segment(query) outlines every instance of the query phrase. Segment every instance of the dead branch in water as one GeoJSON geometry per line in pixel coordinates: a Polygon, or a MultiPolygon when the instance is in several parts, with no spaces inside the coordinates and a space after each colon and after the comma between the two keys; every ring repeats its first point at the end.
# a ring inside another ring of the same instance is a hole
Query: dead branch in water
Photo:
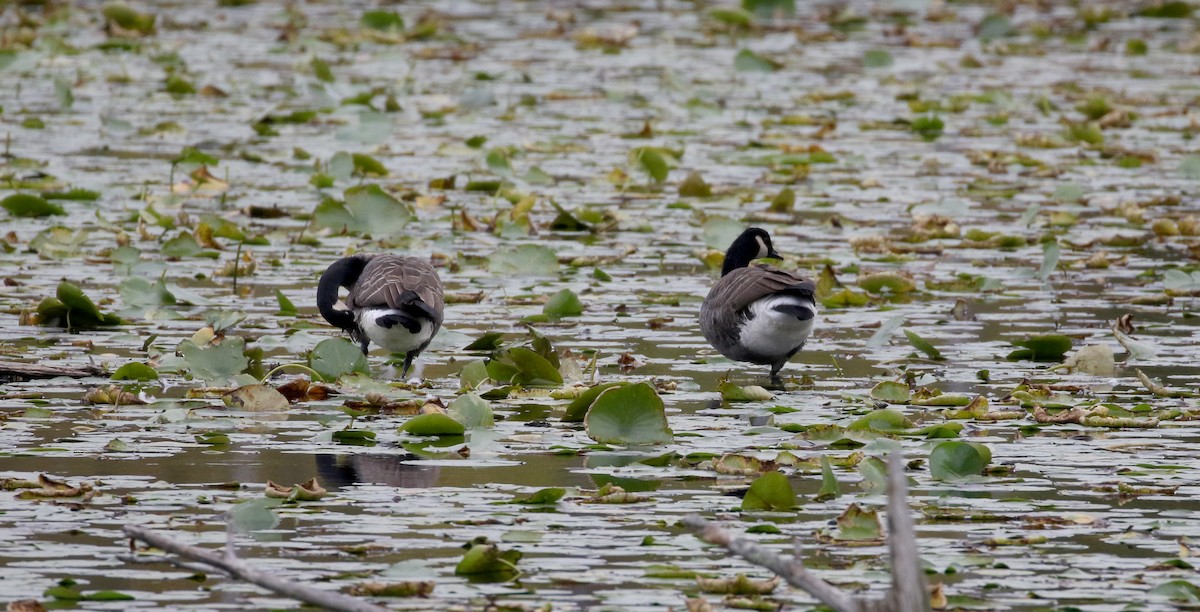
{"type": "Polygon", "coordinates": [[[915,531],[907,502],[907,485],[902,454],[894,451],[889,458],[887,521],[889,529],[888,540],[892,572],[892,586],[882,599],[865,599],[857,598],[809,572],[802,564],[800,542],[796,539],[793,558],[786,558],[769,549],[737,536],[714,523],[697,516],[686,517],[682,523],[705,541],[724,547],[743,559],[772,571],[793,586],[807,592],[838,612],[924,612],[931,609],[929,595],[917,548],[915,531]]]}
{"type": "Polygon", "coordinates": [[[385,612],[389,610],[358,598],[327,590],[316,588],[281,578],[273,574],[252,568],[234,555],[231,536],[223,555],[215,551],[184,544],[164,534],[136,525],[125,525],[124,531],[129,537],[140,540],[160,549],[220,570],[234,578],[260,586],[277,594],[330,610],[346,612],[385,612]]]}

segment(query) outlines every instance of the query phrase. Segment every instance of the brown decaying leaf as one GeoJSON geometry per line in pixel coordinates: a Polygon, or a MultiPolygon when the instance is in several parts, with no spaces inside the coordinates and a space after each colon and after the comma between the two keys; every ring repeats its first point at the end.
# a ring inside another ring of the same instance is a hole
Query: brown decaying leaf
{"type": "Polygon", "coordinates": [[[95,405],[99,404],[120,406],[121,405],[143,405],[147,403],[135,395],[122,389],[118,385],[111,384],[98,386],[88,391],[83,397],[82,402],[85,405],[95,405]]]}
{"type": "Polygon", "coordinates": [[[321,401],[326,399],[331,395],[337,395],[337,390],[322,384],[314,383],[303,377],[297,377],[275,388],[290,402],[295,403],[305,401],[321,401]]]}
{"type": "Polygon", "coordinates": [[[431,595],[435,587],[436,583],[432,581],[406,581],[390,583],[372,582],[359,583],[348,588],[347,592],[352,595],[374,597],[427,597],[431,595]]]}
{"type": "Polygon", "coordinates": [[[314,476],[306,482],[287,487],[278,484],[270,480],[267,482],[264,493],[266,497],[273,498],[287,499],[291,501],[315,501],[324,497],[328,492],[325,488],[321,487],[314,476]]]}
{"type": "Polygon", "coordinates": [[[93,486],[89,483],[82,483],[78,485],[72,485],[64,481],[55,479],[40,473],[36,482],[15,478],[0,479],[0,489],[7,490],[14,490],[23,489],[17,499],[32,499],[78,497],[89,499],[94,495],[93,486]]]}
{"type": "Polygon", "coordinates": [[[37,600],[30,599],[28,600],[22,600],[12,601],[7,604],[6,612],[46,612],[46,608],[37,600]]]}
{"type": "Polygon", "coordinates": [[[780,584],[781,579],[778,575],[766,580],[753,580],[742,574],[738,574],[735,578],[729,579],[696,577],[697,583],[702,592],[720,594],[749,595],[763,595],[771,593],[780,584]]]}

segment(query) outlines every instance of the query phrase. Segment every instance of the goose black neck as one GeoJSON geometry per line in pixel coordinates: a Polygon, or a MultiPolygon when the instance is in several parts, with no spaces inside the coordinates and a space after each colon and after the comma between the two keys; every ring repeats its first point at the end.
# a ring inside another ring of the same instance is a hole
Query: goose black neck
{"type": "Polygon", "coordinates": [[[338,291],[339,287],[351,288],[358,280],[367,262],[367,258],[357,255],[338,260],[324,272],[319,282],[317,290],[317,306],[323,317],[332,325],[345,330],[354,330],[357,326],[353,312],[335,308],[338,298],[338,291]]]}
{"type": "Polygon", "coordinates": [[[734,241],[726,252],[722,272],[723,277],[734,270],[748,266],[753,260],[760,257],[762,246],[754,233],[744,233],[734,241]]]}

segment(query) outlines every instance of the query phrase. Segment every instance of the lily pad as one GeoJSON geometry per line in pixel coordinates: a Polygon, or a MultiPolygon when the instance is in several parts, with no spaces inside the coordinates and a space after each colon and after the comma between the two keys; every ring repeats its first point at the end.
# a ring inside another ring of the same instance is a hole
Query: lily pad
{"type": "Polygon", "coordinates": [[[102,326],[120,325],[125,322],[117,315],[102,313],[93,301],[76,285],[63,281],[57,286],[55,298],[47,297],[40,302],[37,309],[39,324],[43,325],[64,327],[69,330],[86,329],[102,326]]]}
{"type": "Polygon", "coordinates": [[[436,412],[415,416],[400,426],[399,431],[419,436],[462,436],[465,432],[465,426],[448,415],[436,412]]]}
{"type": "Polygon", "coordinates": [[[664,404],[652,385],[645,382],[606,389],[599,395],[586,414],[584,421],[588,436],[600,443],[633,445],[646,444],[664,444],[672,441],[673,435],[666,418],[664,404]]]}
{"type": "Polygon", "coordinates": [[[615,387],[623,386],[630,383],[622,381],[617,381],[595,385],[585,390],[568,405],[561,421],[566,422],[582,422],[595,401],[600,394],[609,389],[615,387]]]}
{"type": "Polygon", "coordinates": [[[1037,361],[1059,361],[1072,347],[1071,338],[1058,334],[1043,335],[1033,336],[1013,344],[1024,348],[1012,352],[1006,357],[1010,360],[1026,359],[1037,361]]]}
{"type": "Polygon", "coordinates": [[[492,254],[488,259],[488,269],[490,273],[503,276],[520,275],[550,276],[559,273],[559,264],[555,252],[547,247],[533,244],[523,244],[513,248],[502,249],[492,254]]]}
{"type": "Polygon", "coordinates": [[[66,215],[65,210],[60,206],[46,200],[39,196],[30,194],[13,194],[0,201],[0,205],[11,215],[15,217],[44,217],[54,215],[66,215]]]}
{"type": "Polygon", "coordinates": [[[503,551],[494,544],[488,543],[485,537],[468,544],[468,549],[455,568],[455,575],[470,576],[478,580],[502,582],[508,580],[520,573],[516,566],[523,554],[519,551],[513,550],[503,551]]]}
{"type": "Polygon", "coordinates": [[[339,338],[330,338],[320,342],[310,353],[308,357],[308,365],[322,377],[326,382],[332,382],[348,374],[354,373],[369,374],[369,362],[358,346],[346,340],[339,338]]]}
{"type": "Polygon", "coordinates": [[[990,451],[984,445],[957,441],[947,441],[937,445],[930,454],[929,461],[930,476],[936,480],[952,481],[981,475],[991,459],[990,451]]]}
{"type": "Polygon", "coordinates": [[[456,398],[447,408],[447,412],[466,429],[474,429],[494,426],[494,417],[490,403],[474,393],[466,393],[456,398]]]}
{"type": "Polygon", "coordinates": [[[198,345],[192,340],[183,340],[176,351],[184,358],[188,371],[193,377],[213,382],[224,382],[245,370],[251,364],[245,353],[245,340],[237,336],[231,336],[223,339],[220,343],[203,346],[198,345]]]}
{"type": "Polygon", "coordinates": [[[794,508],[798,505],[796,496],[786,476],[776,471],[772,471],[764,474],[753,481],[742,502],[741,509],[745,511],[785,511],[794,508]]]}

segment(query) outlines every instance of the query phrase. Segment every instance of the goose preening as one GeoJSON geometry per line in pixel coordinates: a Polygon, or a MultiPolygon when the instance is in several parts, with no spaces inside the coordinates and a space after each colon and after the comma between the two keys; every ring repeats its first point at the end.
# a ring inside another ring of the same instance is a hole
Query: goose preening
{"type": "Polygon", "coordinates": [[[384,254],[359,254],[337,260],[322,275],[317,288],[317,305],[322,316],[331,324],[349,332],[352,340],[360,345],[365,356],[372,342],[392,352],[406,353],[401,376],[405,377],[413,361],[428,345],[441,326],[443,319],[443,286],[435,269],[428,261],[413,257],[384,254]],[[349,292],[342,304],[338,300],[338,287],[345,287],[349,292]]]}
{"type": "Polygon", "coordinates": [[[769,233],[759,228],[749,228],[735,239],[726,253],[721,277],[709,292],[702,305],[700,319],[701,332],[713,347],[730,359],[771,366],[771,378],[777,380],[779,371],[793,355],[803,347],[813,328],[817,312],[814,283],[798,275],[764,264],[750,265],[754,259],[765,258],[782,259],[773,247],[769,233]]]}

